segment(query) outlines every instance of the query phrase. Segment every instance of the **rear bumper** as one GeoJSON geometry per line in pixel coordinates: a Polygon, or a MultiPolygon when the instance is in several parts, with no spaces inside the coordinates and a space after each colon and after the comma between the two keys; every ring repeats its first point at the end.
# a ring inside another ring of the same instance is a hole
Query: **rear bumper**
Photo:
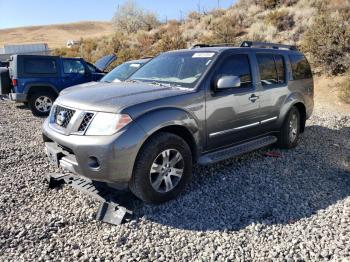
{"type": "Polygon", "coordinates": [[[10,93],[9,96],[10,100],[17,102],[27,102],[27,94],[19,93],[10,93]]]}
{"type": "Polygon", "coordinates": [[[138,152],[147,134],[135,123],[132,123],[123,131],[111,136],[96,136],[66,135],[58,133],[49,127],[47,119],[43,126],[43,133],[45,142],[45,150],[50,159],[50,153],[57,156],[57,162],[58,166],[73,173],[84,176],[92,180],[110,183],[118,185],[128,183],[132,175],[134,163],[138,152]]]}

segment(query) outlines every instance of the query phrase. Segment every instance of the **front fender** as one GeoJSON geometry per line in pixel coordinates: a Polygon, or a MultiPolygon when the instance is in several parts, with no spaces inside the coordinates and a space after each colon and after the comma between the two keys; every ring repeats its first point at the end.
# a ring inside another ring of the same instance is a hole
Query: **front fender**
{"type": "Polygon", "coordinates": [[[173,126],[179,126],[187,129],[191,134],[193,138],[196,145],[202,145],[204,141],[200,141],[202,140],[199,127],[198,120],[188,112],[182,109],[174,108],[163,108],[150,111],[138,117],[136,121],[141,128],[146,132],[147,138],[156,132],[163,128],[173,126]]]}

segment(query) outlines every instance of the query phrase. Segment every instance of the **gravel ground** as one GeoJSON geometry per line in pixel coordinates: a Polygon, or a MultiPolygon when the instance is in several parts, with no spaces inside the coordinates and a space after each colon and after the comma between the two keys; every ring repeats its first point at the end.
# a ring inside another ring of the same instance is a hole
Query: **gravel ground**
{"type": "Polygon", "coordinates": [[[350,261],[350,114],[337,114],[320,109],[315,110],[297,149],[281,152],[281,158],[264,157],[265,149],[208,167],[196,167],[193,181],[186,192],[174,201],[158,206],[140,204],[136,211],[136,219],[120,226],[114,226],[94,221],[98,202],[68,187],[58,190],[48,190],[43,181],[44,173],[57,171],[49,165],[44,155],[40,129],[43,120],[32,116],[30,111],[12,103],[0,101],[0,261],[57,260],[82,261],[137,261],[141,260],[174,261],[247,261],[251,260],[274,261],[317,261],[321,260],[350,261]]]}

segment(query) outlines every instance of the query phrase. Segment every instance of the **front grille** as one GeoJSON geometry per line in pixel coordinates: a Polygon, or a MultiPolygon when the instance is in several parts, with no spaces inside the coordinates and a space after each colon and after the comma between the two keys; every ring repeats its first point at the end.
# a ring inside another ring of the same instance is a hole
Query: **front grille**
{"type": "Polygon", "coordinates": [[[54,115],[54,122],[60,126],[64,128],[66,128],[68,125],[71,119],[75,112],[75,110],[70,109],[63,107],[57,105],[55,108],[54,115]],[[56,121],[59,119],[57,119],[60,114],[63,114],[64,116],[65,117],[61,118],[61,121],[56,121]],[[63,113],[64,112],[66,113],[63,113]]]}
{"type": "Polygon", "coordinates": [[[78,132],[84,132],[88,126],[92,119],[94,115],[93,113],[85,113],[84,117],[78,129],[78,132]]]}

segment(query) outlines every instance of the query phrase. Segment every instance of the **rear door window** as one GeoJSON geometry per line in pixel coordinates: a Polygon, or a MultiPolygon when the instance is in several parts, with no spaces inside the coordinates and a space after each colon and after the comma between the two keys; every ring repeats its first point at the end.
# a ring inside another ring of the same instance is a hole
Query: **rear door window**
{"type": "Polygon", "coordinates": [[[285,74],[285,64],[284,59],[282,55],[266,54],[257,54],[256,56],[257,58],[259,69],[262,86],[266,86],[280,84],[284,84],[286,79],[285,74]]]}
{"type": "Polygon", "coordinates": [[[285,66],[284,59],[282,55],[274,55],[274,56],[276,67],[278,79],[278,83],[280,84],[285,83],[285,66]]]}
{"type": "Polygon", "coordinates": [[[29,59],[24,59],[24,73],[29,74],[56,74],[57,72],[57,66],[56,61],[55,59],[43,58],[27,58],[29,59]]]}
{"type": "Polygon", "coordinates": [[[307,79],[312,78],[312,74],[310,66],[308,62],[304,56],[302,55],[290,55],[289,58],[291,63],[293,78],[293,80],[307,79]]]}
{"type": "Polygon", "coordinates": [[[85,72],[85,68],[83,64],[80,60],[66,59],[64,60],[63,61],[63,65],[64,73],[67,74],[84,74],[85,72]]]}
{"type": "Polygon", "coordinates": [[[271,54],[257,54],[257,58],[260,74],[261,82],[263,86],[270,85],[278,84],[278,77],[274,59],[274,56],[271,54]]]}
{"type": "Polygon", "coordinates": [[[236,54],[238,55],[233,55],[227,58],[224,62],[219,68],[217,74],[217,78],[224,76],[236,76],[240,77],[241,85],[240,87],[252,87],[252,79],[250,65],[248,55],[242,54],[236,54]]]}

